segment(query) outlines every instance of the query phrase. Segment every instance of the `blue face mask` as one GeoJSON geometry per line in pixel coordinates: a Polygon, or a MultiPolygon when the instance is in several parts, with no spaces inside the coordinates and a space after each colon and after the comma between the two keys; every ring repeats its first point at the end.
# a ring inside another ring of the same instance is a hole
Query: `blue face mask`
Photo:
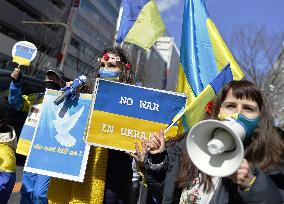
{"type": "Polygon", "coordinates": [[[237,113],[230,115],[226,114],[222,111],[220,111],[218,117],[222,122],[222,120],[226,120],[226,118],[230,117],[235,119],[245,130],[246,134],[246,139],[252,138],[251,137],[255,129],[258,125],[260,121],[260,117],[259,116],[253,119],[250,119],[241,114],[237,114],[237,113]]]}
{"type": "Polygon", "coordinates": [[[118,71],[114,70],[116,71],[109,69],[107,69],[103,67],[101,67],[99,71],[100,77],[100,78],[112,80],[118,80],[119,78],[119,74],[120,76],[121,71],[118,71]]]}

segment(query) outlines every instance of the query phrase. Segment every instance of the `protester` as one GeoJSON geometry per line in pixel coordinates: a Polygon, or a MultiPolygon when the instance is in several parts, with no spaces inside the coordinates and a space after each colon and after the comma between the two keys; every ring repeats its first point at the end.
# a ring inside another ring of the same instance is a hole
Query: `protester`
{"type": "Polygon", "coordinates": [[[7,124],[7,119],[9,112],[10,107],[9,106],[6,100],[4,100],[1,96],[0,103],[0,203],[2,204],[6,204],[8,201],[12,192],[16,179],[16,163],[15,152],[17,141],[16,135],[13,127],[7,124]]]}
{"type": "MultiPolygon", "coordinates": [[[[26,172],[24,170],[22,179],[21,196],[20,204],[43,203],[48,203],[47,196],[47,191],[50,180],[50,177],[48,176],[26,172]]],[[[18,110],[31,113],[35,109],[40,109],[42,102],[44,93],[37,93],[29,95],[22,95],[22,75],[20,69],[16,68],[11,75],[12,81],[10,85],[9,94],[9,104],[18,110]]],[[[65,84],[63,75],[59,70],[51,69],[46,72],[45,87],[49,89],[59,90],[65,84]]],[[[19,141],[18,148],[22,146],[21,139],[19,141]]]]}
{"type": "MultiPolygon", "coordinates": [[[[84,182],[82,183],[67,181],[52,178],[48,194],[48,196],[50,203],[84,203],[89,204],[93,203],[120,204],[124,204],[129,203],[130,195],[132,184],[132,158],[127,154],[125,152],[96,147],[91,147],[84,182]]],[[[129,84],[135,84],[134,73],[133,67],[130,59],[127,53],[122,48],[115,47],[103,51],[98,61],[100,64],[100,70],[92,76],[97,75],[101,78],[129,84]]],[[[93,92],[95,77],[88,77],[87,85],[84,90],[89,93],[93,92]]]]}
{"type": "Polygon", "coordinates": [[[243,143],[245,150],[245,156],[238,170],[231,176],[224,178],[211,177],[200,171],[191,161],[186,151],[185,144],[187,133],[182,134],[169,142],[166,147],[162,130],[151,138],[146,145],[149,149],[145,159],[145,175],[149,191],[156,200],[160,203],[208,203],[212,204],[229,203],[270,203],[279,204],[284,202],[283,179],[284,170],[283,159],[284,144],[279,135],[273,127],[273,120],[268,108],[263,99],[260,89],[252,83],[248,81],[230,81],[217,96],[214,102],[211,118],[218,120],[221,113],[229,115],[238,114],[244,116],[245,120],[249,120],[254,123],[255,127],[246,127],[252,130],[252,134],[246,137],[243,143]]]}

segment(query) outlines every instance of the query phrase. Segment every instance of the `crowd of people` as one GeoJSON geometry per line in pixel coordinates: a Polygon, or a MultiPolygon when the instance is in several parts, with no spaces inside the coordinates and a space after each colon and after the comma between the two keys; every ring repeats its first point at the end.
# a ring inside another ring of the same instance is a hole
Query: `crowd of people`
{"type": "MultiPolygon", "coordinates": [[[[242,81],[232,81],[223,87],[214,99],[212,113],[206,115],[205,119],[224,120],[220,115],[224,113],[230,117],[236,114],[240,116],[251,124],[246,127],[248,133],[243,142],[245,155],[239,167],[234,174],[227,177],[214,177],[206,174],[198,169],[191,160],[186,150],[186,140],[188,131],[173,137],[169,141],[165,141],[163,130],[159,130],[146,140],[141,141],[141,145],[135,144],[136,150],[134,154],[92,146],[89,154],[85,177],[83,183],[69,181],[24,171],[21,190],[21,204],[36,203],[102,203],[111,204],[158,203],[181,204],[208,203],[212,204],[231,203],[264,203],[279,204],[284,202],[284,142],[283,131],[274,127],[273,120],[270,110],[259,88],[251,82],[244,80],[242,81]]],[[[22,94],[21,70],[16,67],[12,74],[8,100],[1,102],[0,127],[0,203],[7,203],[12,192],[16,177],[15,170],[16,160],[15,153],[17,142],[17,137],[13,128],[6,120],[9,109],[27,112],[36,107],[40,109],[44,93],[37,93],[26,96],[22,94]]],[[[98,60],[100,66],[99,71],[88,76],[88,80],[81,92],[93,93],[94,82],[97,77],[129,84],[136,84],[133,64],[128,54],[121,48],[116,47],[104,50],[98,60]]],[[[45,88],[58,90],[66,85],[63,74],[57,70],[48,70],[46,74],[45,88]]],[[[20,140],[17,145],[22,145],[20,140]]]]}

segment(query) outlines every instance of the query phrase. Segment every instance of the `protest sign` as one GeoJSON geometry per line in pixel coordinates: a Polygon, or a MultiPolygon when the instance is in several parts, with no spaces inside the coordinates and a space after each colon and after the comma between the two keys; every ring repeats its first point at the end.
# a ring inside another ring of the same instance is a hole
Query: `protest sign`
{"type": "Polygon", "coordinates": [[[29,66],[32,60],[36,57],[37,51],[37,49],[35,45],[27,41],[19,41],[13,46],[12,51],[13,62],[15,62],[21,65],[29,66]]]}
{"type": "MultiPolygon", "coordinates": [[[[160,128],[166,129],[166,128],[181,109],[185,106],[186,98],[184,94],[177,93],[158,90],[110,81],[99,79],[97,79],[95,86],[93,112],[90,119],[87,137],[87,142],[92,145],[118,150],[127,151],[135,151],[134,141],[140,143],[140,139],[148,138],[152,133],[160,130],[160,128]]],[[[166,133],[166,137],[170,137],[176,135],[177,131],[177,126],[175,125],[166,133]]]]}
{"type": "Polygon", "coordinates": [[[16,153],[27,156],[30,148],[31,142],[40,118],[42,107],[42,99],[44,94],[42,93],[37,93],[30,96],[32,98],[33,96],[34,100],[34,104],[30,106],[28,114],[21,132],[20,137],[19,137],[17,146],[16,153]]]}
{"type": "Polygon", "coordinates": [[[63,103],[57,106],[54,104],[54,100],[63,93],[53,90],[46,90],[42,106],[41,116],[35,131],[27,160],[25,165],[24,170],[29,172],[76,181],[83,181],[88,155],[90,146],[85,143],[84,139],[89,112],[91,109],[91,104],[92,94],[80,94],[79,99],[67,100],[63,103]]]}

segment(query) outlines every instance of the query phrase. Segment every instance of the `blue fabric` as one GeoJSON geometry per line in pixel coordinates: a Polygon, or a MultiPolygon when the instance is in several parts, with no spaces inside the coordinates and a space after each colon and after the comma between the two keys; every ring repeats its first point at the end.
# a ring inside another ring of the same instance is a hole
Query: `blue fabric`
{"type": "Polygon", "coordinates": [[[252,132],[253,133],[255,128],[256,128],[260,121],[260,117],[258,117],[254,119],[250,119],[241,114],[239,114],[237,119],[236,121],[240,124],[241,124],[244,129],[245,129],[246,135],[246,139],[250,138],[252,136],[252,132]]]}
{"type": "Polygon", "coordinates": [[[121,43],[125,38],[135,22],[140,13],[143,8],[150,0],[123,0],[122,2],[123,12],[121,18],[120,25],[116,40],[117,43],[121,43]]]}
{"type": "Polygon", "coordinates": [[[211,85],[213,89],[216,94],[222,89],[224,85],[228,84],[229,82],[233,80],[233,76],[230,66],[230,64],[229,64],[223,69],[222,70],[214,80],[210,82],[210,86],[211,85]]]}
{"type": "Polygon", "coordinates": [[[180,52],[180,62],[186,76],[188,83],[192,89],[195,96],[199,95],[204,88],[217,76],[218,72],[215,60],[214,54],[205,20],[209,19],[205,4],[202,0],[186,0],[185,2],[183,18],[182,35],[180,52]]]}
{"type": "Polygon", "coordinates": [[[8,201],[12,192],[16,179],[16,174],[15,172],[9,173],[11,172],[0,172],[0,199],[1,197],[0,203],[2,204],[6,204],[8,201]]]}
{"type": "Polygon", "coordinates": [[[9,91],[8,101],[11,106],[18,110],[20,110],[21,109],[23,104],[22,93],[22,87],[21,82],[19,82],[11,81],[9,91]]]}
{"type": "Polygon", "coordinates": [[[22,183],[21,192],[20,190],[21,196],[20,204],[48,204],[47,193],[48,191],[48,187],[50,180],[51,177],[32,173],[27,172],[23,172],[22,183]]]}
{"type": "Polygon", "coordinates": [[[109,70],[111,69],[104,68],[100,68],[99,72],[100,76],[100,78],[110,78],[119,77],[119,76],[121,72],[122,71],[109,70]]]}

